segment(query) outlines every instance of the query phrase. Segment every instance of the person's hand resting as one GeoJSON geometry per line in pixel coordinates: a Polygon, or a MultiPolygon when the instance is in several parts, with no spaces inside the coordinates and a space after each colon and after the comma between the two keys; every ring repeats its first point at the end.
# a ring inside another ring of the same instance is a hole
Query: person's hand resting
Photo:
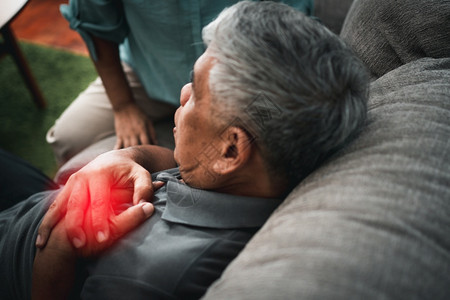
{"type": "Polygon", "coordinates": [[[114,149],[119,149],[137,145],[157,144],[156,134],[152,122],[140,109],[135,103],[128,103],[114,110],[115,129],[117,138],[114,149]]]}
{"type": "Polygon", "coordinates": [[[118,207],[111,206],[111,209],[107,212],[107,216],[109,232],[109,238],[103,242],[99,242],[95,236],[91,215],[94,211],[92,206],[87,206],[85,211],[86,217],[83,218],[82,227],[85,234],[85,242],[83,246],[78,248],[73,247],[66,233],[67,222],[72,223],[67,217],[62,218],[51,233],[47,246],[43,249],[37,250],[33,266],[32,283],[32,299],[67,299],[72,288],[76,275],[75,265],[76,265],[78,258],[89,258],[96,257],[109,247],[119,238],[139,225],[152,215],[154,208],[152,204],[147,202],[134,205],[129,204],[122,206],[124,202],[122,199],[132,197],[132,190],[113,190],[110,194],[112,203],[118,204],[118,207]]]}
{"type": "MultiPolygon", "coordinates": [[[[37,248],[44,248],[52,230],[60,220],[64,217],[66,233],[75,248],[81,248],[86,244],[87,234],[83,229],[83,224],[87,224],[85,218],[90,218],[89,223],[91,227],[90,235],[94,236],[98,243],[103,243],[109,240],[112,227],[111,216],[132,206],[144,201],[150,201],[155,190],[162,186],[163,182],[152,182],[150,174],[147,170],[135,161],[133,149],[124,149],[108,152],[99,156],[69,178],[67,183],[48,210],[38,230],[38,237],[36,243],[37,248]],[[89,214],[85,214],[89,206],[89,214]]],[[[170,156],[170,152],[164,156],[170,156]]]]}

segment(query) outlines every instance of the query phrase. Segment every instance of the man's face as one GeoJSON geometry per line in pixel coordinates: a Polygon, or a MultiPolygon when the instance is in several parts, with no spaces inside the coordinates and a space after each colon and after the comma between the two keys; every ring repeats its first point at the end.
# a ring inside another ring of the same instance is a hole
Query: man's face
{"type": "Polygon", "coordinates": [[[184,86],[181,91],[180,100],[180,105],[175,114],[175,125],[174,132],[175,146],[174,157],[179,165],[181,174],[184,181],[192,187],[207,189],[213,188],[215,179],[212,170],[212,165],[217,154],[214,144],[218,137],[218,128],[211,115],[211,94],[209,88],[209,71],[214,63],[214,59],[206,51],[196,62],[194,66],[192,82],[184,86]]]}

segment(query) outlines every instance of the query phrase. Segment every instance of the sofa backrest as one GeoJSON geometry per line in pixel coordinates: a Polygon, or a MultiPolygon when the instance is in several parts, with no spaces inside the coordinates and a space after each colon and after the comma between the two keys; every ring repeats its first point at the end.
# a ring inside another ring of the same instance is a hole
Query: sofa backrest
{"type": "Polygon", "coordinates": [[[340,33],[343,24],[348,11],[353,1],[354,0],[314,0],[314,15],[319,18],[324,25],[336,34],[340,33]]]}

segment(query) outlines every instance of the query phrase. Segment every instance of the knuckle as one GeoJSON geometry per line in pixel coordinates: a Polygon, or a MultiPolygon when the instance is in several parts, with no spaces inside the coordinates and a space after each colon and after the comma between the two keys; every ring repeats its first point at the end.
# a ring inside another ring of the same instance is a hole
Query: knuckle
{"type": "Polygon", "coordinates": [[[52,211],[56,210],[56,209],[58,205],[56,200],[52,202],[48,209],[48,211],[52,211]]]}
{"type": "Polygon", "coordinates": [[[92,209],[96,210],[100,209],[104,207],[104,205],[103,201],[102,201],[98,199],[91,199],[90,206],[91,204],[92,209]]]}
{"type": "Polygon", "coordinates": [[[107,223],[106,221],[99,217],[93,217],[92,220],[92,226],[96,229],[102,229],[105,224],[107,224],[107,223]]]}

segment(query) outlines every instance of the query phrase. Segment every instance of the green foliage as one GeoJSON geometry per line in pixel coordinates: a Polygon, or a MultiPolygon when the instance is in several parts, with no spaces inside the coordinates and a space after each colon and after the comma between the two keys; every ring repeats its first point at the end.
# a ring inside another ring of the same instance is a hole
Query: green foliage
{"type": "Polygon", "coordinates": [[[95,79],[96,73],[90,58],[42,46],[21,42],[20,46],[28,62],[34,76],[37,81],[47,103],[47,108],[42,110],[37,108],[11,56],[5,56],[0,62],[0,147],[25,159],[51,177],[55,174],[57,168],[51,148],[45,141],[45,136],[47,131],[63,111],[89,83],[95,79]]]}

